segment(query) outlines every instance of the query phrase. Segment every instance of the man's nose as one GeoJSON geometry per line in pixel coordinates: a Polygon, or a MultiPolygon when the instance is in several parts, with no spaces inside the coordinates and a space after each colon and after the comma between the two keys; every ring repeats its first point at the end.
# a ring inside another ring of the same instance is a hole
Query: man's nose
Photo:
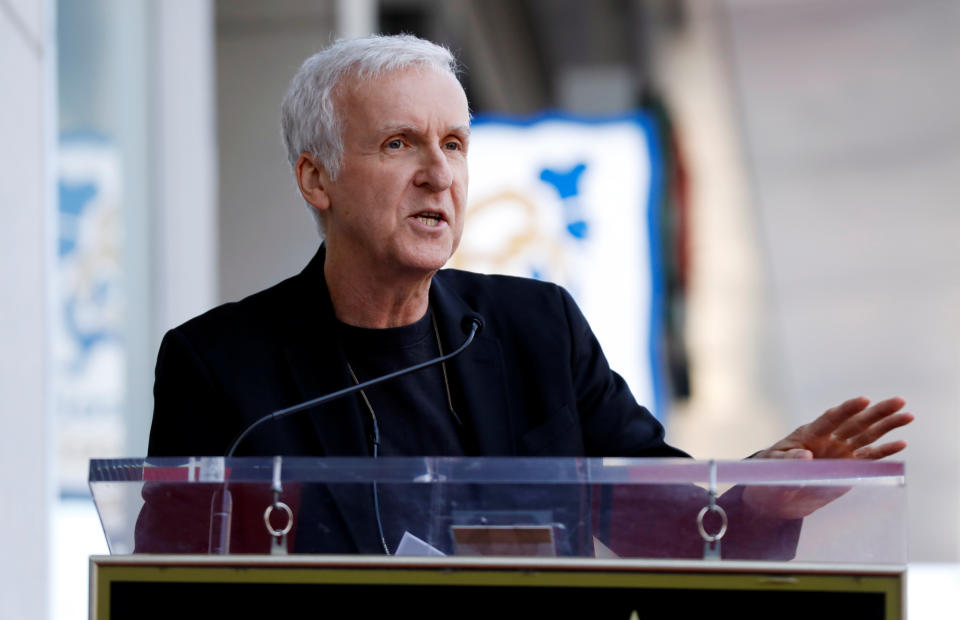
{"type": "Polygon", "coordinates": [[[453,174],[447,154],[440,146],[434,146],[423,150],[421,155],[422,159],[415,181],[417,185],[427,187],[434,191],[443,191],[450,187],[453,181],[453,174]]]}

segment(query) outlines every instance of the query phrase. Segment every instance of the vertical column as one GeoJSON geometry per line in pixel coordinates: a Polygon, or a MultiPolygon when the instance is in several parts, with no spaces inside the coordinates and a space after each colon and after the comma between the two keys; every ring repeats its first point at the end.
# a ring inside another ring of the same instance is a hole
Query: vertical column
{"type": "Polygon", "coordinates": [[[53,213],[51,163],[53,127],[54,80],[53,7],[47,0],[0,1],[0,82],[3,93],[0,99],[0,201],[4,226],[0,226],[0,341],[3,345],[0,355],[0,495],[5,509],[0,510],[0,545],[4,558],[0,565],[0,618],[46,619],[49,609],[49,511],[52,500],[47,382],[48,273],[53,257],[52,229],[53,213]]]}
{"type": "Polygon", "coordinates": [[[149,76],[144,88],[153,104],[149,109],[149,159],[153,164],[150,178],[144,180],[152,190],[143,202],[149,207],[130,214],[136,237],[142,237],[149,250],[134,256],[131,247],[129,269],[138,273],[128,278],[130,289],[129,311],[131,315],[127,407],[127,454],[144,454],[151,419],[153,367],[162,333],[215,305],[217,288],[217,155],[216,142],[214,45],[214,12],[211,0],[167,0],[149,5],[149,76]]]}
{"type": "Polygon", "coordinates": [[[154,143],[158,174],[155,237],[158,287],[161,297],[154,331],[155,335],[210,308],[216,300],[216,211],[218,166],[216,160],[215,77],[213,5],[209,0],[166,0],[157,4],[154,22],[156,28],[155,73],[152,87],[157,101],[154,143]]]}
{"type": "Polygon", "coordinates": [[[341,38],[354,38],[366,36],[376,31],[377,21],[378,0],[337,0],[336,9],[336,35],[341,38]]]}

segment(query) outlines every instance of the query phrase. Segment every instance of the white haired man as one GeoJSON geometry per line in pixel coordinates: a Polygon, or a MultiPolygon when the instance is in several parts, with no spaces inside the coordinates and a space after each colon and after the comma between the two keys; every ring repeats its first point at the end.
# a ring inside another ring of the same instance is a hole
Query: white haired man
{"type": "MultiPolygon", "coordinates": [[[[611,371],[584,317],[566,291],[552,284],[441,269],[458,246],[464,223],[470,126],[468,101],[456,76],[454,57],[444,48],[409,35],[340,41],[307,60],[294,78],[282,106],[283,137],[301,195],[315,215],[325,240],[304,272],[252,297],[215,309],[167,333],[158,356],[150,456],[222,455],[236,434],[263,415],[453,350],[462,340],[463,317],[482,315],[485,327],[468,350],[454,360],[257,430],[237,450],[240,455],[373,455],[415,455],[686,456],[664,442],[662,425],[634,400],[623,380],[611,371]],[[379,422],[379,439],[374,443],[373,423],[379,422]]],[[[912,421],[898,397],[872,405],[860,397],[837,406],[756,456],[771,458],[881,458],[903,449],[904,442],[875,443],[889,431],[912,421]]]]}

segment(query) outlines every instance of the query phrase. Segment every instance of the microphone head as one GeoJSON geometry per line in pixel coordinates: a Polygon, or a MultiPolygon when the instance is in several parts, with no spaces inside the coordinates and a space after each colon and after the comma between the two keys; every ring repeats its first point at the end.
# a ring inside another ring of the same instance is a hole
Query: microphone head
{"type": "Polygon", "coordinates": [[[481,316],[477,314],[466,314],[461,321],[461,328],[464,333],[468,335],[472,332],[479,334],[485,324],[481,316]]]}

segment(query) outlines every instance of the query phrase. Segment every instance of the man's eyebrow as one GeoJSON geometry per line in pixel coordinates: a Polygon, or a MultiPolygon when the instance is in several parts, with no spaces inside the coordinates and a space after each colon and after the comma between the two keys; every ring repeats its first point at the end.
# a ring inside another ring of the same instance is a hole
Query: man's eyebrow
{"type": "MultiPolygon", "coordinates": [[[[388,125],[384,126],[380,129],[380,133],[385,134],[419,133],[423,130],[417,126],[406,124],[399,124],[395,125],[388,125]]],[[[452,133],[469,136],[471,132],[469,124],[454,126],[448,129],[447,133],[452,133]]]]}
{"type": "Polygon", "coordinates": [[[416,133],[420,130],[416,126],[410,125],[401,125],[387,125],[380,128],[380,133],[386,134],[409,133],[416,133]]]}

